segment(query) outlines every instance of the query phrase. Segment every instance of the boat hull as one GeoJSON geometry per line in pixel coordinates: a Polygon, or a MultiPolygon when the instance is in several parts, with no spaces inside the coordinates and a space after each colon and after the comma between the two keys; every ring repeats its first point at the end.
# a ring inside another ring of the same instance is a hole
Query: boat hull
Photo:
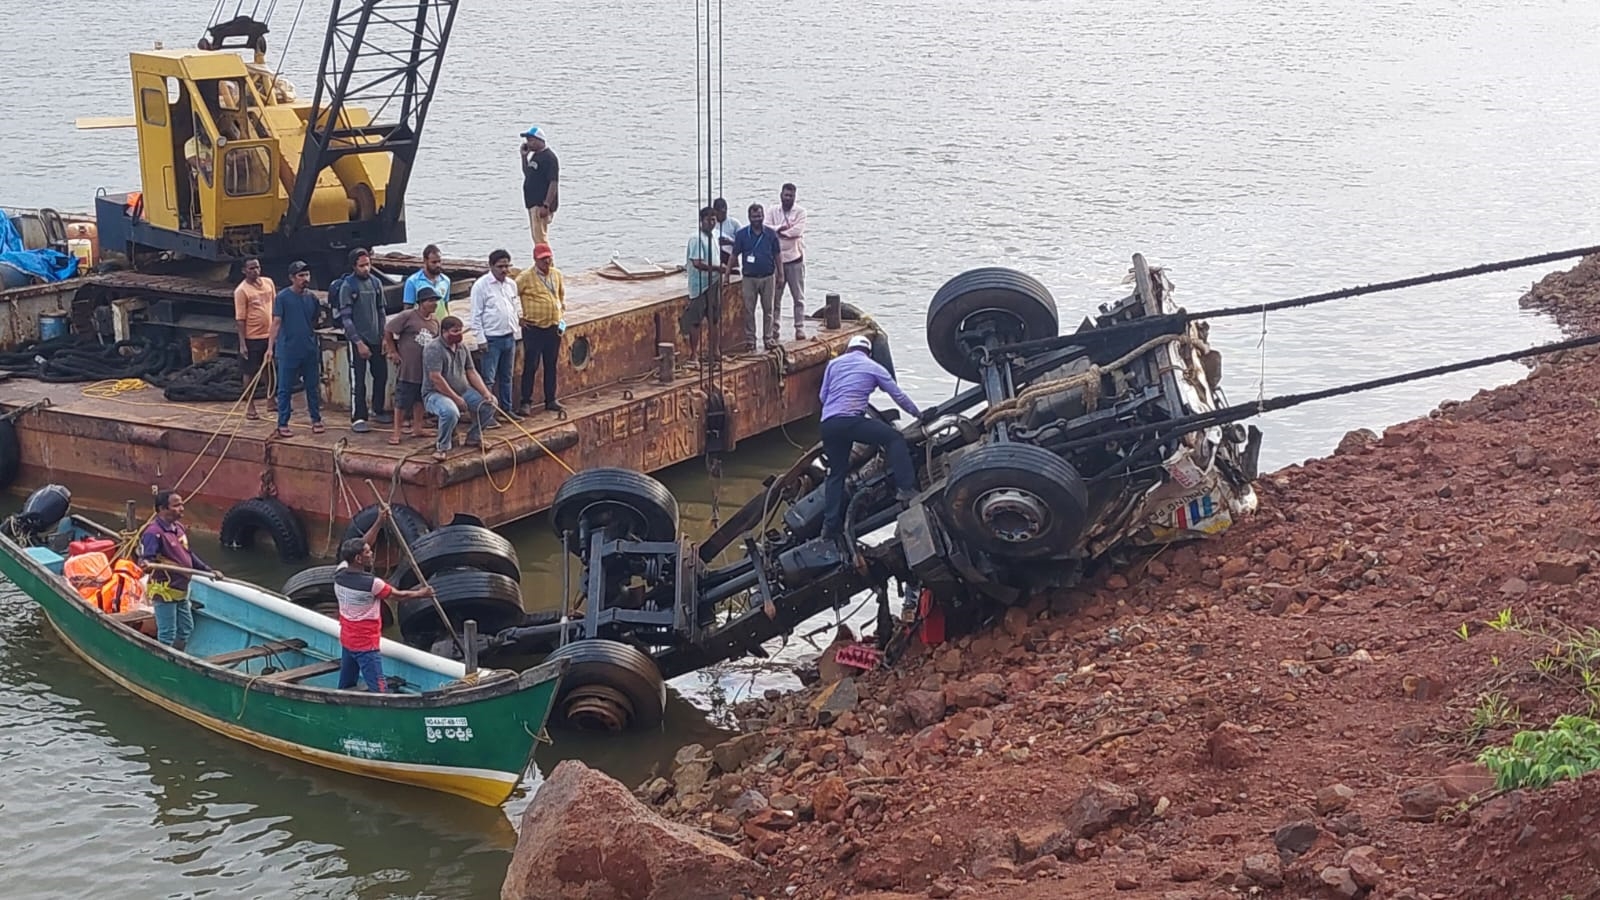
{"type": "Polygon", "coordinates": [[[519,674],[494,670],[476,684],[416,695],[334,691],[271,683],[260,676],[223,670],[175,651],[105,616],[65,592],[58,578],[10,541],[0,540],[0,571],[40,605],[48,621],[69,649],[113,682],[166,711],[251,746],[333,770],[450,793],[492,806],[504,802],[520,782],[551,708],[563,668],[533,669],[519,674]]]}

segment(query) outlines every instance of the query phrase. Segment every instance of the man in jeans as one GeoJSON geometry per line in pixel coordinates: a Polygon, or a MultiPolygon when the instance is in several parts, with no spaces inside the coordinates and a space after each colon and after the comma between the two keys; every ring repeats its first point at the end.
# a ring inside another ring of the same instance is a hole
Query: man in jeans
{"type": "Polygon", "coordinates": [[[272,324],[265,358],[269,361],[276,360],[277,396],[277,437],[291,437],[293,432],[288,428],[297,379],[303,384],[313,433],[325,432],[320,410],[320,352],[315,330],[320,310],[317,299],[309,290],[310,278],[309,265],[303,261],[294,261],[289,268],[291,285],[277,293],[272,310],[272,324]]]}
{"type": "Polygon", "coordinates": [[[472,367],[470,355],[463,343],[463,324],[459,318],[450,315],[440,322],[441,338],[430,343],[423,351],[424,370],[423,391],[424,408],[439,419],[434,459],[442,462],[453,445],[454,430],[462,415],[470,415],[469,433],[465,442],[467,446],[481,446],[481,431],[493,417],[494,405],[488,398],[488,388],[479,373],[472,367]]]}
{"type": "Polygon", "coordinates": [[[374,556],[372,546],[389,517],[388,509],[383,509],[372,526],[362,537],[345,540],[340,546],[340,560],[334,576],[334,590],[339,612],[341,656],[338,690],[355,688],[358,678],[364,681],[369,692],[382,693],[386,688],[382,672],[381,642],[383,601],[429,597],[434,594],[431,586],[408,590],[396,589],[371,573],[374,556]]]}
{"type": "Polygon", "coordinates": [[[157,627],[157,641],[183,652],[194,628],[192,603],[188,595],[191,577],[188,573],[149,568],[152,562],[210,573],[213,578],[221,578],[220,574],[190,550],[186,529],[180,521],[184,513],[184,500],[178,493],[169,490],[158,493],[155,499],[156,515],[141,534],[136,563],[151,573],[148,590],[157,627]]]}
{"type": "Polygon", "coordinates": [[[388,366],[382,351],[382,337],[385,314],[382,280],[372,271],[369,251],[359,247],[350,253],[352,271],[339,282],[335,292],[338,317],[350,346],[350,380],[352,396],[352,431],[362,433],[369,432],[367,380],[370,371],[372,391],[372,420],[386,425],[392,421],[385,409],[388,366]]]}
{"type": "Polygon", "coordinates": [[[516,281],[509,276],[511,257],[508,251],[499,248],[489,255],[490,271],[477,279],[471,291],[468,327],[483,344],[482,379],[491,386],[499,408],[509,416],[512,410],[512,381],[517,343],[520,339],[520,301],[516,281]]]}
{"type": "Polygon", "coordinates": [[[843,539],[844,489],[853,444],[862,443],[885,448],[899,499],[903,502],[911,498],[916,491],[915,470],[906,438],[891,425],[866,414],[871,393],[881,388],[907,413],[920,419],[921,413],[884,367],[871,358],[871,339],[858,334],[847,343],[847,351],[827,364],[819,394],[822,405],[821,437],[828,465],[824,497],[823,534],[836,540],[843,539]]]}
{"type": "Polygon", "coordinates": [[[752,204],[748,210],[750,225],[738,230],[732,244],[732,256],[741,268],[743,275],[741,286],[744,314],[745,335],[752,351],[760,346],[770,349],[778,344],[781,313],[775,292],[775,280],[780,254],[780,241],[775,232],[764,225],[764,210],[760,204],[752,204]],[[758,299],[765,323],[763,345],[756,344],[757,324],[756,312],[758,299]]]}
{"type": "Polygon", "coordinates": [[[538,244],[535,249],[535,267],[521,272],[516,280],[521,304],[521,324],[524,352],[523,370],[520,381],[521,405],[518,410],[518,416],[528,416],[532,410],[534,378],[536,370],[542,363],[544,409],[560,413],[565,409],[556,399],[558,358],[565,326],[564,317],[565,290],[563,275],[552,265],[553,253],[548,244],[538,244]]]}

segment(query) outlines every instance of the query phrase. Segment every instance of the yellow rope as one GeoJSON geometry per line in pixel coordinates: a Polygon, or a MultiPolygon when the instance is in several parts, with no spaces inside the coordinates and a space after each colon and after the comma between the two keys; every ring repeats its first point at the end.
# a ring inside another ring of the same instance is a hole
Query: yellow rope
{"type": "MultiPolygon", "coordinates": [[[[520,421],[506,414],[507,421],[565,469],[571,475],[577,474],[575,470],[545,444],[521,425],[520,421]]],[[[513,451],[513,466],[515,466],[515,455],[513,451]]],[[[509,438],[506,443],[510,444],[509,438]]]]}

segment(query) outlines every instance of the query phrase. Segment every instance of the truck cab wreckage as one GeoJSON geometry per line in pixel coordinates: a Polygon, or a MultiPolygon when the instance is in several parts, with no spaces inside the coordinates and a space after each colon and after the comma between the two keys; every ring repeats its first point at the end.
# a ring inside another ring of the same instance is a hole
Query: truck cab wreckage
{"type": "Polygon", "coordinates": [[[761,644],[868,590],[878,597],[880,645],[894,656],[893,636],[910,634],[892,616],[888,591],[894,583],[909,606],[973,620],[987,608],[1020,602],[1032,591],[1071,586],[1094,561],[1130,548],[1214,535],[1255,508],[1254,479],[1261,432],[1235,423],[1196,427],[1183,424],[1223,408],[1220,355],[1205,344],[1207,324],[1172,315],[1172,284],[1136,254],[1130,294],[1061,336],[1056,303],[1044,284],[1003,267],[974,269],[949,280],[934,296],[927,312],[927,342],[939,366],[972,386],[902,428],[916,462],[919,491],[909,503],[898,500],[882,453],[858,443],[849,462],[844,541],[822,535],[824,459],[816,446],[699,545],[680,536],[677,502],[658,480],[629,469],[597,468],[571,475],[552,501],[551,520],[567,551],[581,562],[576,605],[557,621],[532,621],[478,638],[479,656],[545,654],[570,660],[555,717],[581,729],[617,731],[660,724],[665,680],[731,658],[766,655],[761,644]]]}

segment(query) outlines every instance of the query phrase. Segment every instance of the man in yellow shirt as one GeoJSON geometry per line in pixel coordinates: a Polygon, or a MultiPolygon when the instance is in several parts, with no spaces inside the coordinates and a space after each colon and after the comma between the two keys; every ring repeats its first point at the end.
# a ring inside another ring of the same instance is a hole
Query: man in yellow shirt
{"type": "Polygon", "coordinates": [[[521,324],[524,359],[520,383],[522,402],[517,412],[520,417],[531,413],[535,366],[542,361],[544,406],[547,411],[561,412],[565,409],[557,400],[556,368],[564,330],[565,290],[563,276],[552,264],[553,254],[548,244],[540,243],[535,246],[535,266],[519,274],[516,281],[521,306],[521,324]]]}

